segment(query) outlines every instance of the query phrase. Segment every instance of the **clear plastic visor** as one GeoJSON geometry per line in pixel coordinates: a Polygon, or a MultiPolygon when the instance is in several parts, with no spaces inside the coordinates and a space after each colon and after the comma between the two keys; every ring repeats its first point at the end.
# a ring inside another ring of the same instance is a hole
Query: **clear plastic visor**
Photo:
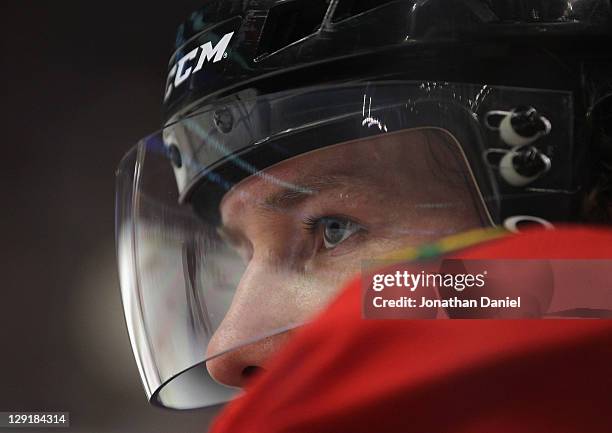
{"type": "MultiPolygon", "coordinates": [[[[201,112],[141,141],[121,162],[117,175],[117,244],[123,301],[130,337],[147,394],[156,404],[183,410],[227,401],[236,390],[216,383],[226,381],[223,367],[213,367],[224,355],[290,331],[308,321],[332,299],[344,282],[360,273],[363,262],[379,259],[408,246],[418,246],[467,230],[495,225],[499,212],[498,171],[486,160],[491,148],[505,148],[498,131],[489,124],[490,117],[525,102],[553,108],[567,96],[563,94],[472,86],[436,85],[428,90],[420,84],[350,87],[245,99],[201,112]]],[[[568,111],[554,111],[558,137],[568,143],[568,111]]],[[[271,355],[275,345],[271,343],[257,349],[271,355]]]]}

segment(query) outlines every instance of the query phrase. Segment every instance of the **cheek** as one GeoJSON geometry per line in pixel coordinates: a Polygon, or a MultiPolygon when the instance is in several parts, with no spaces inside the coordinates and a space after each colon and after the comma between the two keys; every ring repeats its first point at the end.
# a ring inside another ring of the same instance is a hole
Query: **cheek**
{"type": "Polygon", "coordinates": [[[381,257],[381,251],[385,250],[386,242],[376,241],[378,242],[368,242],[351,248],[349,252],[336,255],[336,251],[333,249],[326,253],[321,254],[311,265],[307,271],[307,278],[311,278],[315,281],[313,285],[313,292],[320,294],[320,297],[327,301],[334,297],[342,287],[361,272],[363,263],[365,261],[376,259],[381,257]]]}
{"type": "MultiPolygon", "coordinates": [[[[294,279],[294,290],[295,301],[304,319],[307,319],[318,312],[330,302],[340,290],[344,275],[336,270],[331,270],[323,268],[312,268],[294,279]]],[[[347,272],[346,277],[352,276],[352,272],[347,272]]]]}
{"type": "Polygon", "coordinates": [[[305,271],[288,268],[279,263],[272,263],[256,258],[249,264],[238,285],[229,310],[224,319],[224,327],[230,329],[243,337],[251,333],[256,329],[260,332],[297,324],[306,321],[328,303],[338,290],[338,285],[342,280],[337,272],[314,267],[305,271]]]}

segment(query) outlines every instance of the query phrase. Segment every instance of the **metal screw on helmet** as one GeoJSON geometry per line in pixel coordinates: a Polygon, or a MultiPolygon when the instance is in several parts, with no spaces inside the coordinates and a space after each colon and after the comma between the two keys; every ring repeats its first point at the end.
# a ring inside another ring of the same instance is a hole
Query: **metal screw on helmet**
{"type": "Polygon", "coordinates": [[[548,170],[548,158],[533,147],[528,147],[530,148],[521,151],[514,157],[513,161],[517,172],[523,176],[530,177],[538,175],[548,170]]]}
{"type": "Polygon", "coordinates": [[[531,137],[546,131],[546,125],[541,116],[540,116],[535,108],[523,106],[524,107],[517,107],[513,112],[511,123],[514,130],[519,134],[526,137],[531,137]]]}
{"type": "Polygon", "coordinates": [[[224,107],[215,111],[213,119],[216,127],[219,131],[225,134],[230,132],[233,127],[233,116],[230,110],[224,107]]]}
{"type": "Polygon", "coordinates": [[[547,119],[539,114],[535,108],[527,106],[522,106],[514,109],[504,118],[499,127],[502,140],[510,146],[523,146],[532,143],[542,136],[549,134],[551,130],[551,124],[547,119]]]}
{"type": "Polygon", "coordinates": [[[552,129],[552,124],[548,119],[540,114],[534,107],[528,106],[519,106],[510,111],[494,110],[487,112],[484,119],[487,127],[492,130],[499,131],[500,139],[507,145],[511,147],[520,147],[528,145],[539,139],[540,137],[548,135],[552,129]]]}
{"type": "Polygon", "coordinates": [[[173,144],[167,148],[167,155],[170,160],[175,167],[180,168],[182,167],[182,158],[179,150],[177,146],[173,144]]]}
{"type": "Polygon", "coordinates": [[[530,147],[524,148],[518,148],[508,152],[502,159],[499,166],[501,176],[508,184],[517,187],[523,187],[534,181],[549,171],[552,164],[550,158],[531,145],[530,147]]]}

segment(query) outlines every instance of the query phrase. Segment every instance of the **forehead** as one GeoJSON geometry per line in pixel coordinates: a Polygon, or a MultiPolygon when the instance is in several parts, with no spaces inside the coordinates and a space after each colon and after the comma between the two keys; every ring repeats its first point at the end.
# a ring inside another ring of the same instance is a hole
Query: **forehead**
{"type": "MultiPolygon", "coordinates": [[[[375,188],[390,187],[397,182],[410,183],[424,181],[431,176],[431,148],[444,146],[444,139],[440,136],[418,129],[367,138],[330,146],[291,158],[250,176],[232,188],[223,198],[221,204],[222,214],[229,210],[240,211],[241,207],[247,204],[265,205],[275,201],[270,197],[277,197],[281,194],[286,197],[313,194],[326,189],[346,187],[363,188],[375,188]]],[[[440,160],[440,156],[436,154],[435,159],[440,160]]]]}

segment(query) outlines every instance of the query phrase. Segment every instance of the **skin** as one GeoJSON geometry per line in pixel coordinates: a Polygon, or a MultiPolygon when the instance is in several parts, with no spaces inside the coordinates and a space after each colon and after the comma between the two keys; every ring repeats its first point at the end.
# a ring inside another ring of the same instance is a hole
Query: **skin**
{"type": "MultiPolygon", "coordinates": [[[[206,350],[208,358],[227,351],[263,332],[305,322],[331,300],[343,282],[359,272],[363,261],[375,259],[401,248],[431,242],[441,237],[487,224],[477,192],[461,153],[454,141],[443,132],[435,130],[411,130],[335,145],[287,160],[244,180],[227,193],[220,204],[222,220],[221,234],[240,254],[246,265],[230,307],[206,350]]],[[[260,341],[213,358],[206,364],[213,378],[223,384],[240,387],[290,338],[291,331],[259,340],[260,341]]]]}

